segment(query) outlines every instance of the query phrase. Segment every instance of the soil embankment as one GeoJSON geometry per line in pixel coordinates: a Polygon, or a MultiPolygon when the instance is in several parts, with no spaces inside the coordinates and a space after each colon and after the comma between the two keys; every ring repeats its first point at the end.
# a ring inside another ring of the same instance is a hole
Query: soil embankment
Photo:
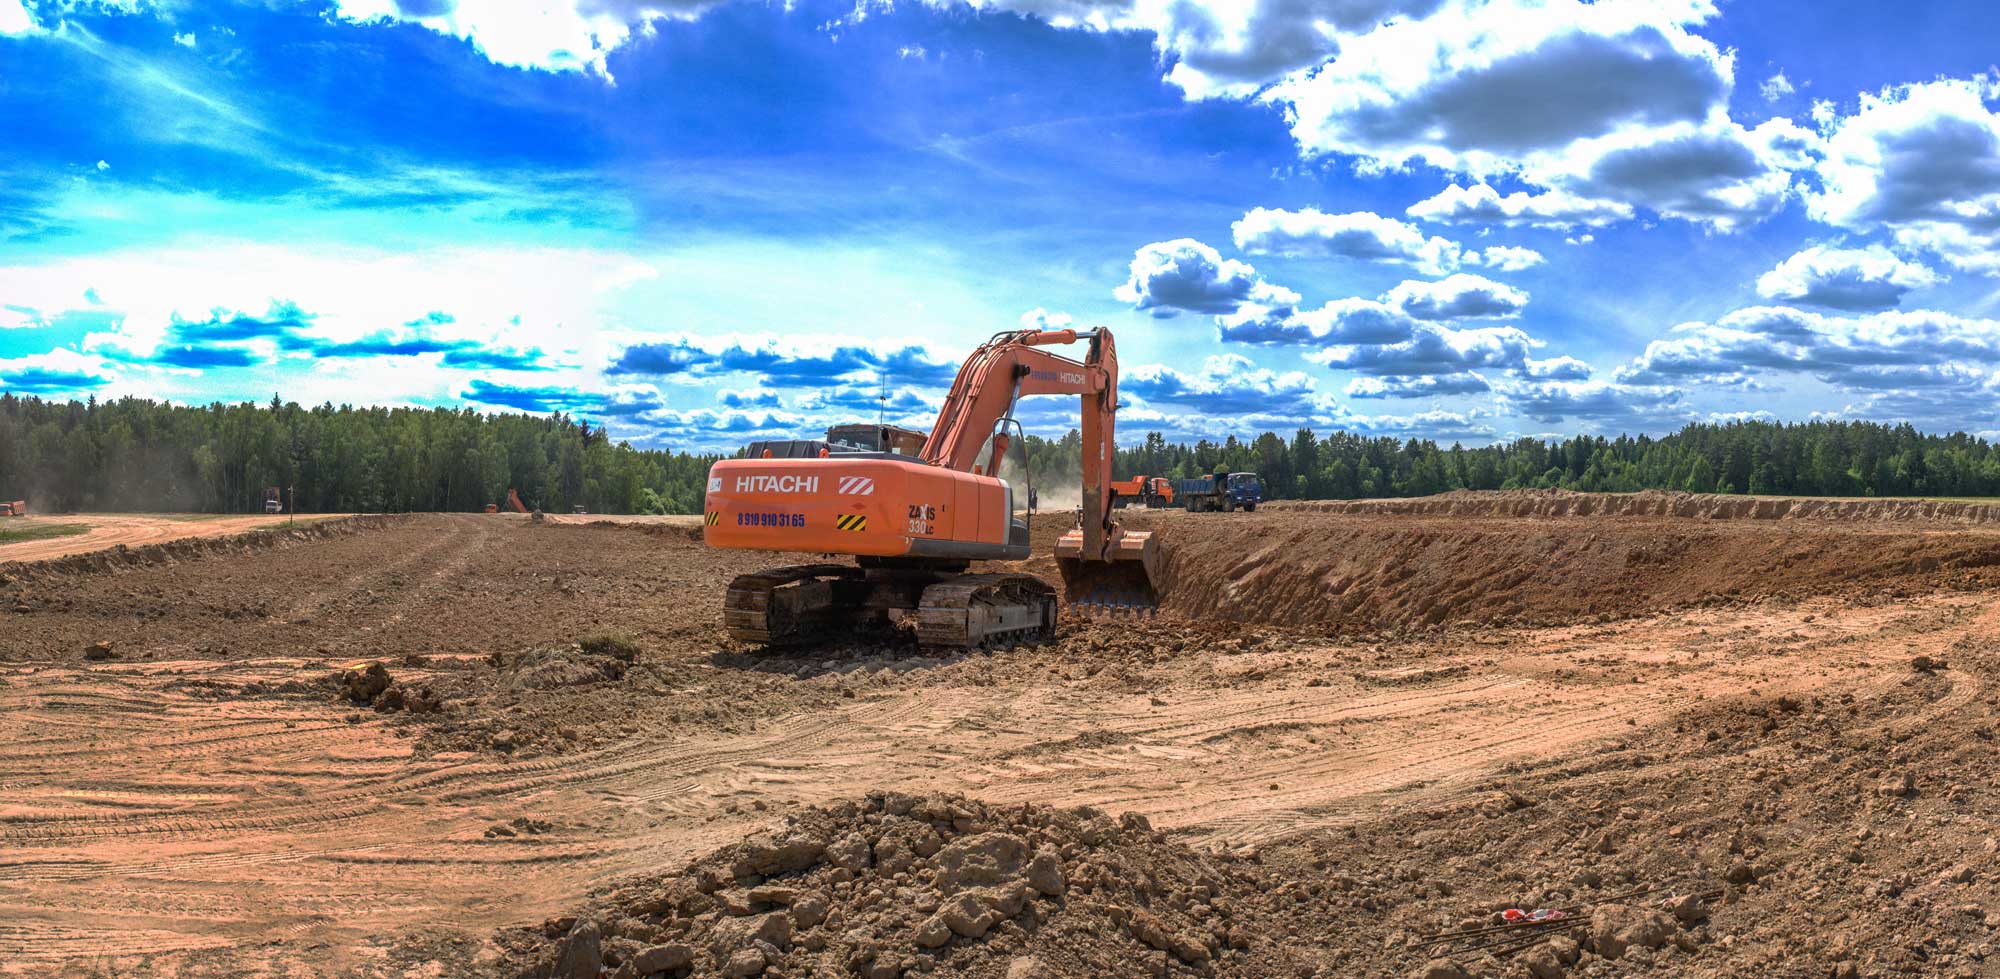
{"type": "Polygon", "coordinates": [[[1667,494],[1639,494],[1606,500],[1573,494],[1457,494],[1410,501],[1275,505],[1252,514],[1144,514],[1131,522],[1155,528],[1163,540],[1162,610],[1182,619],[1265,623],[1351,634],[1444,624],[1554,624],[1641,615],[1716,603],[1829,595],[1896,595],[1944,587],[1984,587],[2000,578],[2000,530],[1966,518],[1971,511],[1894,501],[1816,509],[1813,502],[1696,498],[1698,516],[1660,516],[1654,506],[1678,506],[1667,494]],[[1712,520],[1718,506],[1741,516],[1712,520]]]}

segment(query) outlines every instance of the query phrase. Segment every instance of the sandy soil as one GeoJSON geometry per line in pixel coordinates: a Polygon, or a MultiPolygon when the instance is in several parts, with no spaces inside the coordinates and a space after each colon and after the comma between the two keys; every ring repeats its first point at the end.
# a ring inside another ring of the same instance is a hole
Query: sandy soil
{"type": "MultiPolygon", "coordinates": [[[[1989,833],[1952,814],[1977,811],[1995,756],[1941,750],[1991,736],[1994,690],[1982,654],[1996,619],[1986,574],[2000,534],[1921,521],[1697,524],[1654,516],[1547,519],[1327,514],[1149,515],[1173,546],[1177,590],[1157,620],[1068,621],[1056,642],[965,656],[932,658],[891,639],[772,656],[733,646],[720,632],[718,597],[729,575],[783,559],[702,549],[698,527],[436,516],[328,540],[79,576],[63,589],[0,586],[0,974],[37,975],[512,975],[541,952],[493,936],[565,911],[625,876],[667,871],[788,814],[886,791],[1141,814],[1188,854],[1256,853],[1243,904],[1285,900],[1268,944],[1241,950],[1218,938],[1214,974],[1366,976],[1421,970],[1438,951],[1414,938],[1521,902],[1585,900],[1570,880],[1593,866],[1610,882],[1718,885],[1735,859],[1780,878],[1772,854],[1816,852],[1812,835],[1898,832],[1939,819],[1934,835],[1975,849],[1989,833]],[[1881,807],[1872,788],[1929,738],[1924,756],[1957,759],[1962,772],[1881,807]],[[336,676],[372,661],[427,712],[354,704],[336,676]],[[1841,778],[1810,810],[1701,788],[1841,778]],[[613,665],[569,644],[604,631],[631,636],[637,660],[613,665]],[[1795,716],[1822,724],[1826,745],[1758,739],[1795,716]],[[1510,567],[1529,571],[1507,588],[1466,589],[1510,567]],[[1373,597],[1330,616],[1327,599],[1361,588],[1373,597]],[[1345,582],[1347,564],[1395,568],[1345,582]],[[1291,540],[1243,560],[1249,540],[1291,540]],[[1917,655],[1950,665],[1914,675],[1917,655]]],[[[1719,914],[1687,955],[1727,974],[1732,947],[1767,974],[1823,975],[1861,956],[1809,922],[1777,936],[1719,914]],[[1769,942],[1811,949],[1796,971],[1770,971],[1769,942]]],[[[1078,925],[1028,975],[1154,975],[1122,932],[1099,945],[1078,925]]],[[[998,975],[1037,944],[1011,935],[939,972],[998,975]]],[[[1763,913],[1862,888],[1804,874],[1763,913]]],[[[1969,936],[1936,974],[1994,975],[1969,936]]],[[[1988,907],[1994,886],[1977,873],[1947,903],[1988,907]]],[[[1506,974],[1521,963],[1458,955],[1477,974],[1506,974]]]]}
{"type": "Polygon", "coordinates": [[[569,525],[587,525],[599,523],[644,525],[690,529],[699,529],[702,525],[702,517],[698,515],[647,515],[547,514],[544,519],[555,523],[569,525]]]}
{"type": "Polygon", "coordinates": [[[83,514],[35,514],[7,521],[7,527],[30,527],[40,524],[83,524],[90,527],[84,534],[0,544],[0,562],[38,561],[122,546],[134,547],[176,540],[237,534],[250,530],[286,524],[289,519],[301,522],[328,519],[337,515],[302,515],[295,518],[269,515],[83,514]]]}

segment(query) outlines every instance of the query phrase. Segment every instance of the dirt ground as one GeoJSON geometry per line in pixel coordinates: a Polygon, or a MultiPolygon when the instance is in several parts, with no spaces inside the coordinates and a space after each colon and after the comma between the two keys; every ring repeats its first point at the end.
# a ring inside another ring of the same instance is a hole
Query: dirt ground
{"type": "Polygon", "coordinates": [[[0,563],[44,560],[121,546],[134,547],[182,539],[221,536],[286,524],[290,520],[301,522],[329,519],[332,515],[303,515],[295,518],[267,515],[116,514],[34,514],[21,518],[6,518],[3,527],[23,529],[52,524],[85,525],[90,529],[79,534],[0,544],[0,563]]]}
{"type": "MultiPolygon", "coordinates": [[[[1155,619],[1068,620],[1054,642],[934,657],[887,637],[774,655],[735,646],[720,631],[720,593],[729,576],[787,559],[707,550],[687,522],[423,515],[127,564],[10,565],[0,576],[0,974],[103,976],[479,976],[627,974],[671,962],[665,974],[1083,976],[2000,975],[2000,826],[1995,823],[1999,529],[1943,513],[1618,513],[1528,493],[1431,507],[1272,508],[1252,514],[1133,513],[1165,540],[1167,600],[1155,619]],[[1509,908],[1564,911],[1542,926],[1484,932],[1509,908]]],[[[1036,525],[1043,552],[1061,527],[1051,518],[1036,525]]]]}

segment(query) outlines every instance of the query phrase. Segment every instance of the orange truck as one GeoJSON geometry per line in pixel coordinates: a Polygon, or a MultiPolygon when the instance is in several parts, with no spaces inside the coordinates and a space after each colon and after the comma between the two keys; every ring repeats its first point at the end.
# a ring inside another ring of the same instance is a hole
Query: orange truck
{"type": "Polygon", "coordinates": [[[0,516],[10,516],[23,517],[28,514],[28,504],[24,501],[17,500],[9,502],[0,502],[0,516]]]}
{"type": "Polygon", "coordinates": [[[1173,482],[1165,478],[1140,475],[1127,480],[1115,481],[1110,484],[1114,496],[1112,504],[1113,508],[1125,508],[1141,502],[1148,508],[1157,509],[1171,506],[1173,501],[1173,482]]]}
{"type": "Polygon", "coordinates": [[[1126,508],[1133,501],[1143,497],[1148,477],[1141,475],[1130,479],[1113,481],[1110,485],[1111,490],[1114,495],[1112,504],[1114,508],[1126,508]]]}

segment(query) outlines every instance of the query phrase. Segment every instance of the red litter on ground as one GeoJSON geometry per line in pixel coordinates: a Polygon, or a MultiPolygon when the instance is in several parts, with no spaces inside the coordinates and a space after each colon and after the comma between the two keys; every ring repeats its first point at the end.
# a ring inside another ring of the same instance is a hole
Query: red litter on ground
{"type": "Polygon", "coordinates": [[[1515,908],[1510,908],[1502,912],[1502,919],[1508,922],[1530,922],[1549,921],[1561,919],[1568,917],[1568,913],[1559,909],[1537,909],[1531,912],[1515,908]]]}

